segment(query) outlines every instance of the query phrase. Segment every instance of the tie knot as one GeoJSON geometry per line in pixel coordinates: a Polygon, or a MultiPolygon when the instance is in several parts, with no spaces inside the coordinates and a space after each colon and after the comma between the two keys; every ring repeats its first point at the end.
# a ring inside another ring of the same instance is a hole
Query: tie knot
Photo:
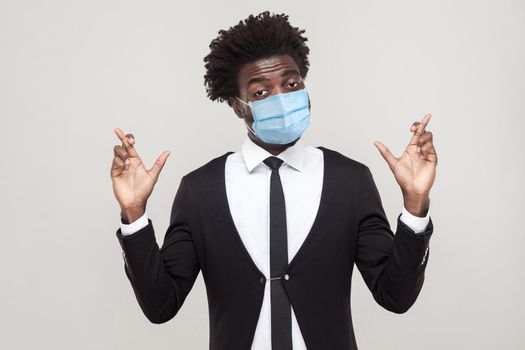
{"type": "Polygon", "coordinates": [[[270,156],[263,161],[267,166],[273,170],[278,170],[281,165],[284,161],[283,160],[279,158],[274,156],[270,156]]]}

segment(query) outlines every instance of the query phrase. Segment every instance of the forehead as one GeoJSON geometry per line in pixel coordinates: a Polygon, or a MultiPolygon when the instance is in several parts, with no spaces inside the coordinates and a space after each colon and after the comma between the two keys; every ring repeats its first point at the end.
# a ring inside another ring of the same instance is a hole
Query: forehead
{"type": "Polygon", "coordinates": [[[260,59],[243,65],[239,72],[238,81],[240,88],[246,88],[248,81],[253,78],[263,76],[271,80],[272,79],[280,78],[283,71],[295,69],[299,73],[300,71],[298,66],[294,59],[289,54],[284,54],[282,55],[275,55],[260,59]]]}

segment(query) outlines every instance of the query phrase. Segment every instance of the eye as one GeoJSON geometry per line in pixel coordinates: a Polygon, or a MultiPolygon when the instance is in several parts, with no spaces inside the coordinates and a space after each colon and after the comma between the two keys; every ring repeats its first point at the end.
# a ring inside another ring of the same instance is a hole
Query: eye
{"type": "Polygon", "coordinates": [[[298,85],[300,84],[297,82],[291,82],[287,85],[292,88],[299,86],[298,85]]]}
{"type": "Polygon", "coordinates": [[[259,90],[255,92],[254,95],[255,96],[260,97],[265,95],[266,92],[267,94],[267,90],[259,90]]]}

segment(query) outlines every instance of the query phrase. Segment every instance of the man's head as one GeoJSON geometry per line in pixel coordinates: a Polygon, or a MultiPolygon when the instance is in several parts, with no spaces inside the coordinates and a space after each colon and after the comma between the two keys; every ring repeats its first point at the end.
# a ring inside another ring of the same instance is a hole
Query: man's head
{"type": "Polygon", "coordinates": [[[246,122],[251,128],[253,117],[249,107],[238,101],[240,99],[246,102],[261,100],[277,94],[295,91],[305,88],[304,82],[309,68],[308,54],[310,49],[305,45],[307,38],[302,35],[304,31],[290,25],[287,14],[271,14],[267,11],[255,16],[251,15],[243,21],[227,30],[219,30],[219,36],[212,41],[210,45],[211,52],[204,58],[206,71],[204,78],[208,97],[213,101],[226,102],[232,107],[239,118],[245,117],[246,122]]]}

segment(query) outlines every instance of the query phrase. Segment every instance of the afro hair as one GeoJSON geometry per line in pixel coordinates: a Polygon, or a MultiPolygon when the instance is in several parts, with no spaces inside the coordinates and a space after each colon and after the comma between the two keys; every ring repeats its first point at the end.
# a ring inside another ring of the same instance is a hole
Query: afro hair
{"type": "Polygon", "coordinates": [[[288,15],[282,14],[271,14],[268,10],[255,16],[253,15],[226,30],[219,30],[218,35],[209,45],[211,51],[204,59],[206,71],[204,79],[207,95],[212,101],[226,102],[231,106],[230,98],[240,95],[237,81],[239,72],[243,65],[257,60],[275,55],[288,54],[294,59],[299,68],[301,76],[305,78],[309,68],[309,63],[308,59],[309,49],[305,43],[308,39],[302,35],[306,31],[296,27],[292,27],[288,21],[288,15]]]}

